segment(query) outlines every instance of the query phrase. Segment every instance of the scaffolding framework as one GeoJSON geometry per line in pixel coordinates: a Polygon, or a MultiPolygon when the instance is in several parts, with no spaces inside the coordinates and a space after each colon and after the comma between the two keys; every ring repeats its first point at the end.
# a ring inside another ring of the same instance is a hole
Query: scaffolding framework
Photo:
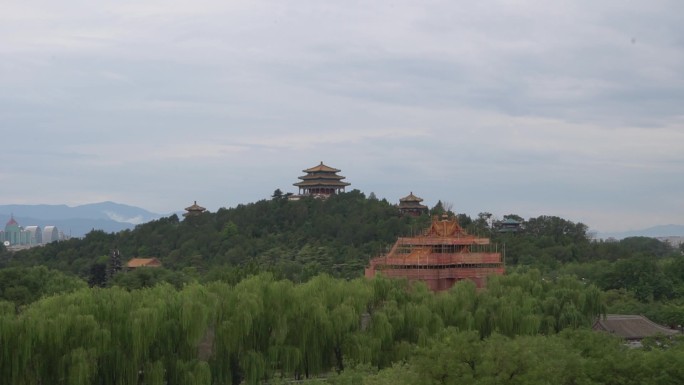
{"type": "Polygon", "coordinates": [[[479,238],[465,232],[460,226],[455,218],[444,216],[440,218],[434,218],[430,227],[417,237],[402,237],[397,240],[394,245],[386,255],[371,259],[369,265],[365,271],[365,276],[369,278],[379,274],[389,277],[400,278],[406,278],[410,281],[424,281],[432,291],[447,290],[459,281],[467,279],[473,281],[478,288],[485,287],[488,275],[504,275],[504,266],[501,255],[496,244],[491,244],[489,238],[479,238]]]}

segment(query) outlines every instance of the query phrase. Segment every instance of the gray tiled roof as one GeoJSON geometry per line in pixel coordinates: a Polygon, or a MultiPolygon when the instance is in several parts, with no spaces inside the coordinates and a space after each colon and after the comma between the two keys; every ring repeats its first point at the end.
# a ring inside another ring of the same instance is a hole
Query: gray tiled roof
{"type": "Polygon", "coordinates": [[[659,334],[670,335],[678,334],[679,331],[657,324],[645,317],[640,315],[622,315],[608,314],[605,318],[601,317],[593,324],[593,329],[609,332],[626,339],[641,339],[659,334]]]}

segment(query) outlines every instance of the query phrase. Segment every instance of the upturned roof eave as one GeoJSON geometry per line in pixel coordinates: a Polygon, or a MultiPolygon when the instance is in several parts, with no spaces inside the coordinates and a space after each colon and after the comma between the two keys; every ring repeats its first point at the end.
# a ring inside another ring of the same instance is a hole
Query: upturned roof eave
{"type": "Polygon", "coordinates": [[[351,185],[351,183],[344,182],[338,181],[303,181],[301,182],[293,183],[294,186],[302,187],[319,186],[328,186],[343,187],[351,185]]]}
{"type": "Polygon", "coordinates": [[[303,176],[299,176],[298,179],[306,180],[311,179],[334,179],[339,180],[347,178],[344,176],[338,175],[334,173],[311,173],[303,176]]]}
{"type": "Polygon", "coordinates": [[[307,173],[320,171],[329,172],[340,172],[341,170],[328,166],[320,162],[320,164],[316,166],[312,167],[308,169],[302,170],[303,172],[307,173]]]}

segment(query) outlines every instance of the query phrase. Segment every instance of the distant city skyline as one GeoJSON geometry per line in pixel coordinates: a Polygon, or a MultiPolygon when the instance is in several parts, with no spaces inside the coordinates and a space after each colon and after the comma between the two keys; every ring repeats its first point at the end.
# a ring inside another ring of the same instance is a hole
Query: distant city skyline
{"type": "Polygon", "coordinates": [[[67,238],[56,226],[51,225],[45,226],[41,229],[41,227],[34,224],[21,226],[15,219],[12,214],[9,220],[0,231],[0,242],[6,247],[31,247],[38,246],[57,241],[63,240],[67,238]]]}
{"type": "Polygon", "coordinates": [[[511,213],[527,218],[551,214],[588,225],[592,230],[606,232],[639,229],[662,224],[684,224],[684,38],[684,2],[674,0],[625,2],[580,0],[474,2],[383,0],[363,4],[327,1],[280,2],[265,0],[224,2],[219,0],[122,2],[105,0],[96,3],[36,1],[3,4],[0,83],[0,204],[82,204],[107,201],[121,202],[163,214],[180,211],[194,201],[211,211],[268,198],[276,188],[293,193],[301,171],[322,162],[340,169],[350,187],[395,202],[412,191],[431,207],[439,200],[452,203],[454,211],[474,216],[486,210],[499,217],[511,213]]]}

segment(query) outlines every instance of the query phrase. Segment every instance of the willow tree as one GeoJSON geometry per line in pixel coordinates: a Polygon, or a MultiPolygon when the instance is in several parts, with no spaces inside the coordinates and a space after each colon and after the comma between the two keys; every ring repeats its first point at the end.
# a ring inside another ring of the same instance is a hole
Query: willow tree
{"type": "Polygon", "coordinates": [[[204,369],[177,364],[180,362],[195,362],[197,354],[196,343],[207,327],[212,301],[205,288],[191,285],[180,292],[167,285],[153,288],[129,292],[119,289],[85,289],[69,294],[46,298],[30,305],[20,314],[0,317],[0,336],[5,347],[11,347],[15,357],[7,361],[3,358],[0,369],[9,383],[17,384],[50,383],[75,385],[97,383],[121,385],[148,383],[183,384],[188,373],[209,373],[204,369]],[[5,333],[12,329],[12,341],[5,333]],[[11,362],[9,371],[4,362],[11,362]]]}
{"type": "Polygon", "coordinates": [[[487,289],[478,295],[478,300],[475,312],[476,325],[484,337],[495,331],[511,336],[520,334],[555,333],[567,327],[576,327],[589,325],[596,316],[605,312],[605,305],[600,291],[594,285],[586,285],[575,278],[566,276],[551,280],[542,278],[538,271],[533,270],[527,273],[493,277],[489,279],[487,289]]]}
{"type": "Polygon", "coordinates": [[[445,292],[436,294],[434,302],[433,309],[440,317],[446,326],[452,326],[456,327],[460,330],[473,330],[475,326],[475,321],[473,315],[477,302],[477,295],[475,283],[469,280],[463,280],[458,282],[449,290],[445,292]]]}
{"type": "Polygon", "coordinates": [[[292,315],[299,320],[298,327],[290,333],[290,343],[298,349],[301,355],[301,361],[296,370],[298,376],[302,374],[307,377],[327,371],[331,368],[332,346],[332,326],[325,300],[321,297],[325,295],[324,290],[328,289],[330,277],[317,277],[304,284],[297,286],[295,302],[292,315]]]}

